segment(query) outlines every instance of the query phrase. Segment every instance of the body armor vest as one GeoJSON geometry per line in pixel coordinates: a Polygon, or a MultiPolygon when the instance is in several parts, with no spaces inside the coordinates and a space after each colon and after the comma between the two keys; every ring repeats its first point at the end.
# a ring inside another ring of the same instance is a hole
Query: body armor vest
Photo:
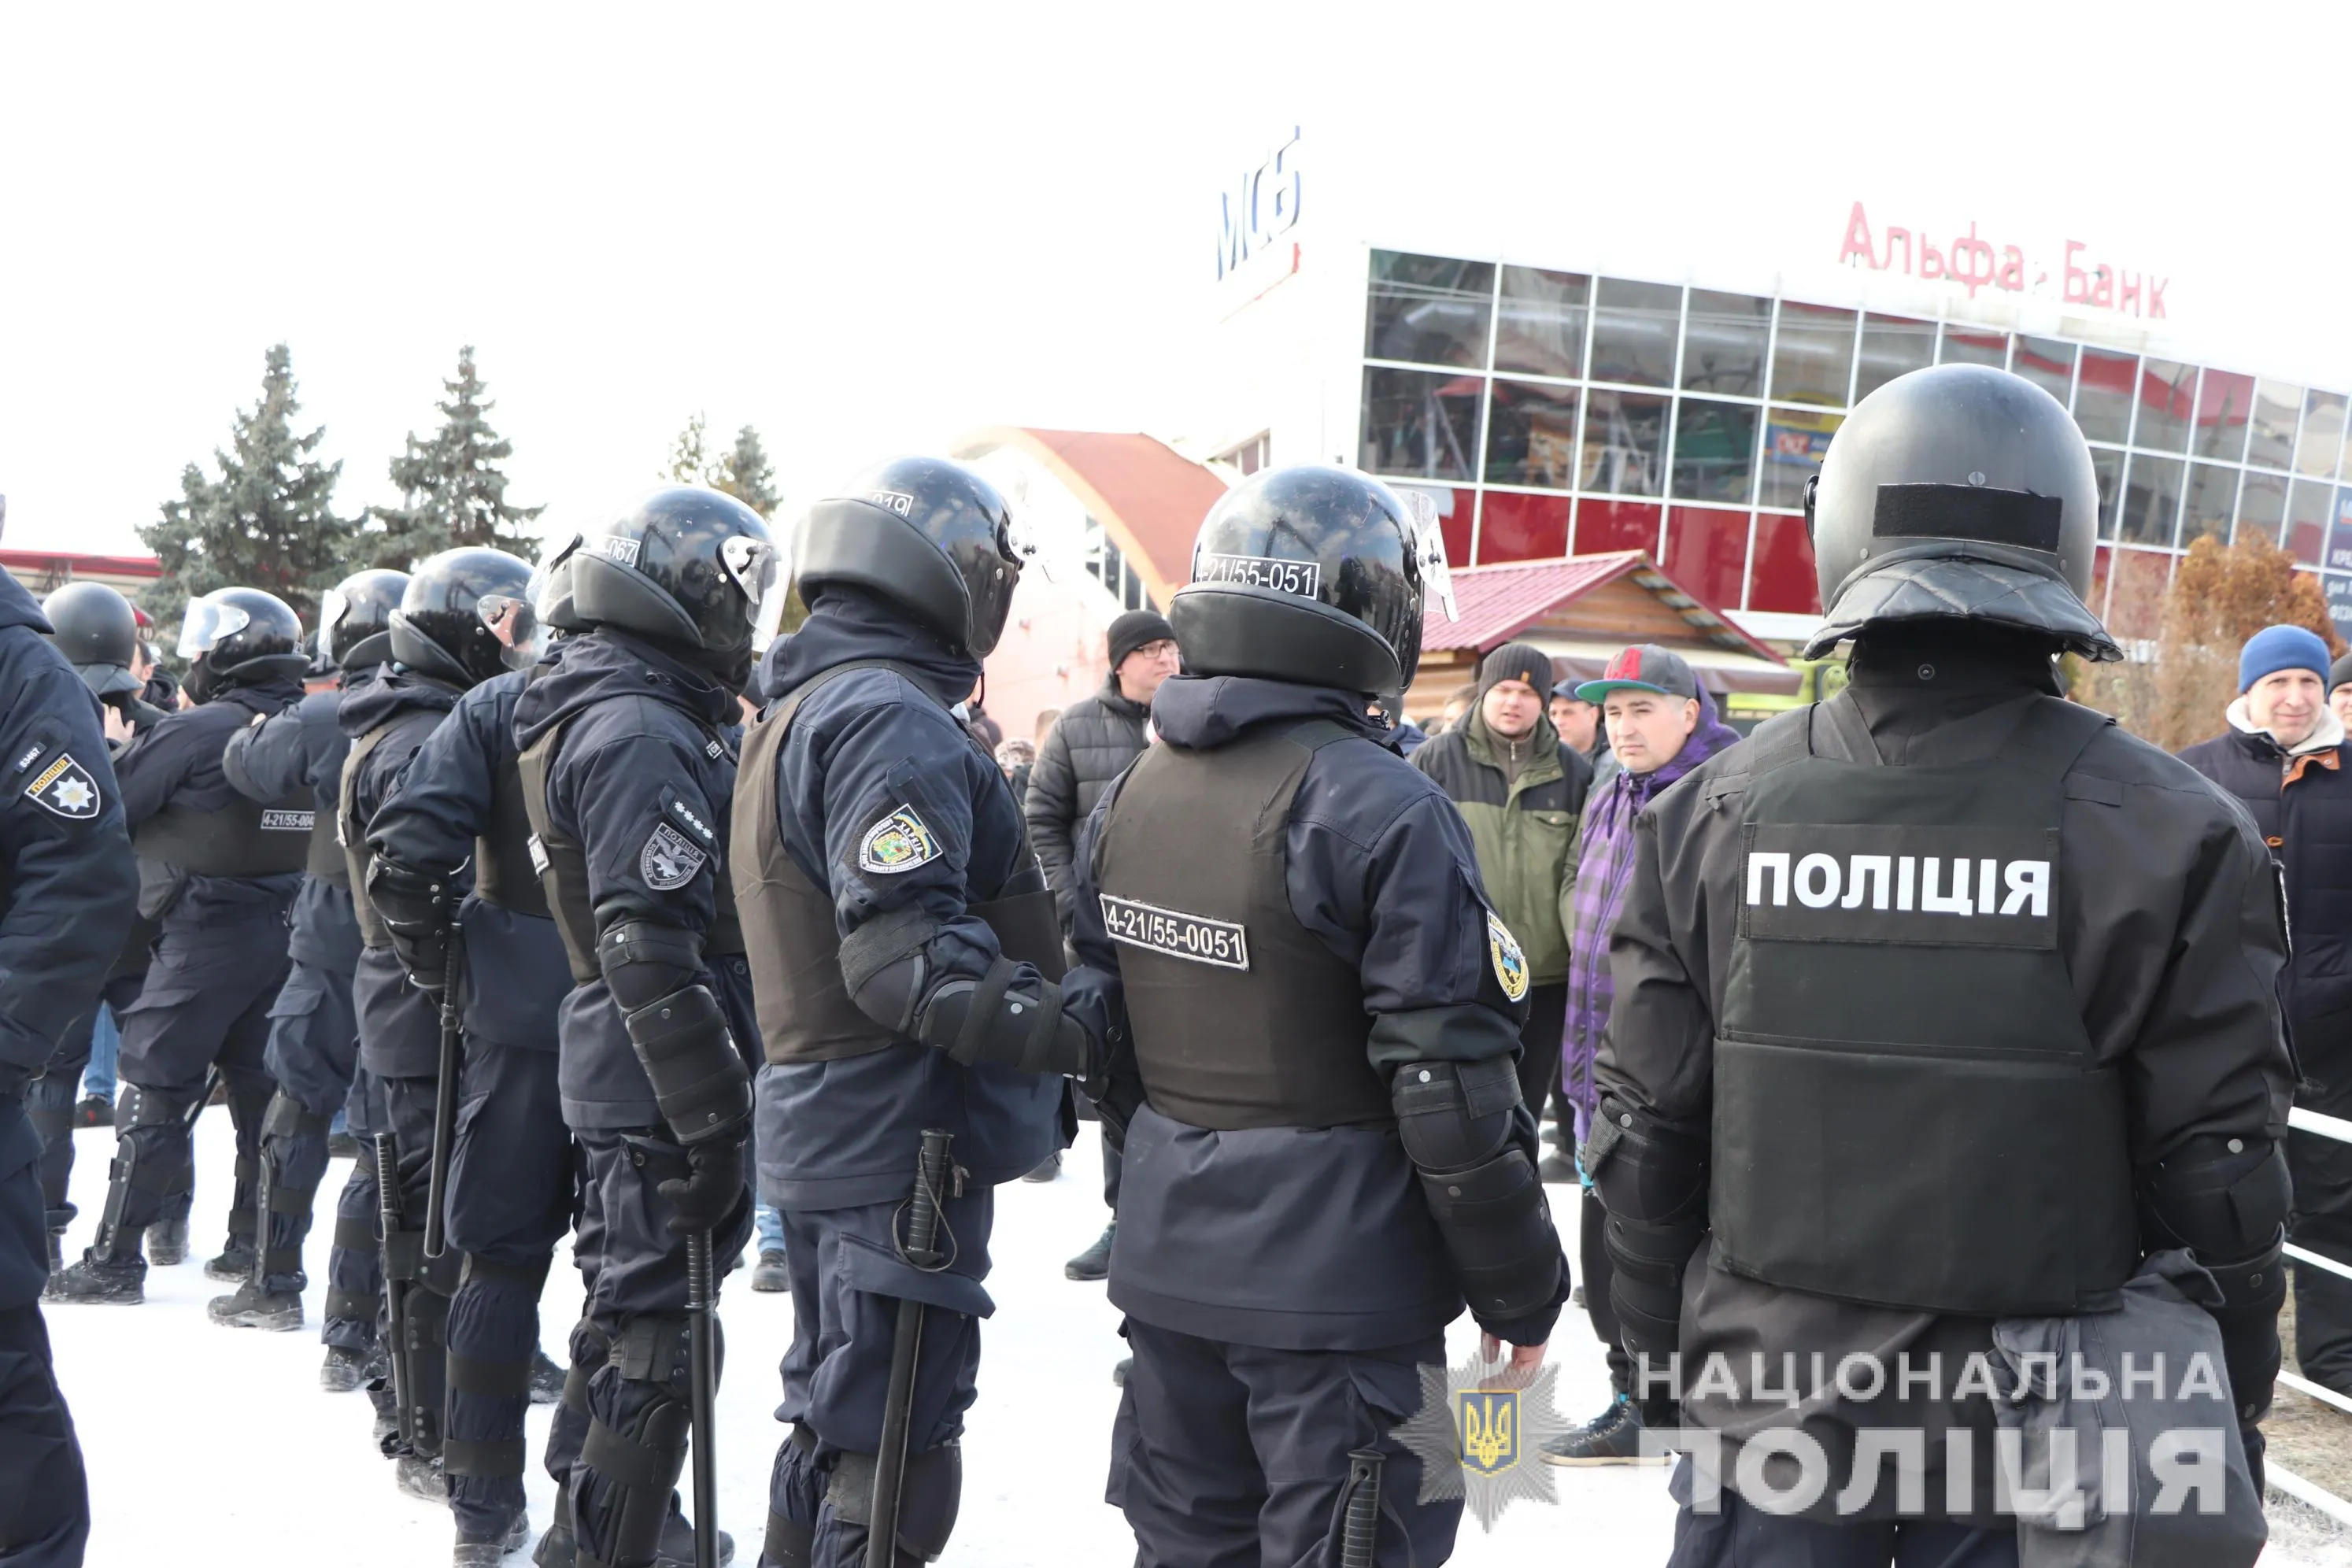
{"type": "Polygon", "coordinates": [[[475,891],[485,901],[526,915],[550,919],[551,912],[545,890],[530,851],[531,827],[518,765],[510,761],[493,769],[490,822],[488,835],[477,838],[475,848],[475,891]]]}
{"type": "Polygon", "coordinates": [[[315,794],[306,787],[266,805],[240,796],[218,811],[196,811],[177,805],[168,805],[142,822],[132,836],[132,849],[140,856],[167,864],[191,874],[224,878],[257,878],[305,871],[312,854],[318,818],[315,794]]]}
{"type": "MultiPolygon", "coordinates": [[[[732,810],[730,868],[751,957],[757,1016],[766,1058],[772,1065],[835,1059],[878,1053],[901,1038],[857,1007],[843,977],[834,900],[829,889],[812,882],[784,847],[777,809],[777,763],[793,718],[808,696],[835,678],[862,668],[895,668],[923,691],[916,673],[884,660],[856,660],[831,668],[800,686],[771,714],[755,723],[746,737],[732,810]]],[[[1035,966],[1049,981],[1058,981],[1066,969],[1058,917],[1024,827],[1014,872],[989,900],[967,905],[967,912],[991,926],[1005,959],[1035,966]]]]}
{"type": "Polygon", "coordinates": [[[1286,838],[1295,795],[1317,750],[1352,732],[1326,720],[1288,727],[1271,726],[1212,752],[1152,746],[1132,765],[1102,828],[1097,863],[1105,928],[1117,943],[1139,1074],[1153,1109],[1183,1124],[1211,1131],[1392,1123],[1391,1092],[1367,1058],[1370,1025],[1359,973],[1297,921],[1287,898],[1286,838]]]}
{"type": "Polygon", "coordinates": [[[2071,1314],[2113,1309],[2138,1256],[2122,1082],[2096,1060],[2057,937],[2062,910],[2060,833],[2069,768],[2109,720],[2087,709],[2040,699],[1992,758],[1954,766],[1885,766],[1849,696],[1775,720],[1759,731],[1745,795],[1738,920],[1714,1058],[1712,1220],[1717,1267],[1774,1285],[1881,1307],[1981,1316],[2071,1314]]]}
{"type": "Polygon", "coordinates": [[[349,888],[349,867],[340,838],[339,814],[335,811],[316,809],[315,793],[312,797],[313,818],[309,837],[305,871],[312,878],[339,888],[349,888]]]}
{"type": "Polygon", "coordinates": [[[402,729],[422,722],[428,728],[438,722],[442,715],[429,710],[409,710],[378,725],[353,742],[347,755],[339,788],[336,817],[337,834],[341,842],[349,887],[352,894],[355,918],[365,947],[381,950],[392,947],[391,933],[374,910],[366,891],[366,875],[373,857],[366,840],[368,824],[356,820],[355,784],[364,763],[377,746],[402,729]]]}
{"type": "MultiPolygon", "coordinates": [[[[597,953],[598,930],[593,910],[584,847],[553,831],[546,805],[548,770],[573,719],[568,719],[550,728],[518,757],[516,770],[523,810],[530,828],[524,846],[538,874],[549,916],[554,920],[575,985],[586,985],[603,979],[597,953]]],[[[715,910],[701,950],[705,959],[744,952],[744,943],[729,880],[719,874],[714,883],[715,910]]]]}

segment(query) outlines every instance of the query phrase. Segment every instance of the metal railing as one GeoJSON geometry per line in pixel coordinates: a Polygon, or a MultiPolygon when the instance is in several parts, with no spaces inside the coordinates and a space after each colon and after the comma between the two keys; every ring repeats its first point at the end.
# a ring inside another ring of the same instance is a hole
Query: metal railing
{"type": "MultiPolygon", "coordinates": [[[[2347,1526],[2352,1526],[2352,1502],[2304,1478],[2276,1461],[2266,1459],[2264,1468],[2268,1483],[2282,1492],[2321,1511],[2347,1526]]],[[[2295,1130],[2352,1144],[2352,1121],[2298,1108],[2290,1110],[2290,1125],[2295,1130]]],[[[2352,1415],[2352,1399],[2282,1367],[2276,1382],[2298,1394],[2352,1415]]],[[[2284,1253],[2301,1266],[2310,1266],[2352,1280],[2352,1266],[2289,1242],[2284,1253]]]]}

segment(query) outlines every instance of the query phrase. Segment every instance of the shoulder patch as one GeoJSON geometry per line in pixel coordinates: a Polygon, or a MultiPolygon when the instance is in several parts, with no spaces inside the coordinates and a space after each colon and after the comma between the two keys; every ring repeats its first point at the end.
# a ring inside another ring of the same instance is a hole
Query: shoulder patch
{"type": "Polygon", "coordinates": [[[61,752],[35,775],[22,792],[25,797],[55,815],[75,821],[98,816],[103,804],[94,777],[68,753],[61,752]]]}
{"type": "Polygon", "coordinates": [[[640,851],[638,872],[647,887],[656,891],[672,891],[689,884],[709,861],[712,856],[667,820],[658,821],[640,851]]]}
{"type": "Polygon", "coordinates": [[[902,804],[871,828],[860,842],[857,858],[860,869],[870,874],[893,874],[904,872],[939,858],[941,852],[933,834],[911,805],[902,804]]]}
{"type": "Polygon", "coordinates": [[[1498,984],[1508,1000],[1516,1004],[1524,998],[1528,989],[1528,970],[1522,950],[1504,922],[1490,910],[1486,917],[1490,958],[1498,984]]]}
{"type": "Polygon", "coordinates": [[[673,794],[665,802],[664,815],[691,837],[707,847],[715,845],[715,837],[712,830],[688,804],[673,794]]]}

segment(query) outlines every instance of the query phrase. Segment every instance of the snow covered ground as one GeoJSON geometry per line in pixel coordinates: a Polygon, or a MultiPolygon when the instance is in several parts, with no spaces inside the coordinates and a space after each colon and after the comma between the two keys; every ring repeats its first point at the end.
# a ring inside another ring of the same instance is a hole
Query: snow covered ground
{"type": "MultiPolygon", "coordinates": [[[[218,1329],[204,1315],[205,1301],[230,1288],[203,1277],[201,1260],[219,1248],[233,1153],[227,1116],[215,1110],[198,1127],[198,1193],[190,1262],[149,1272],[145,1306],[50,1309],[49,1331],[89,1462],[95,1522],[88,1560],[93,1564],[319,1563],[344,1568],[446,1563],[451,1533],[446,1511],[401,1496],[372,1444],[366,1398],[319,1391],[316,1320],[331,1215],[313,1228],[309,1252],[311,1326],[297,1334],[218,1329]]],[[[1052,1185],[1015,1184],[1001,1191],[980,1401],[969,1418],[962,1519],[943,1562],[960,1568],[1115,1568],[1134,1559],[1123,1518],[1101,1501],[1109,1433],[1118,1397],[1108,1373],[1123,1350],[1103,1286],[1065,1280],[1061,1264],[1093,1239],[1102,1225],[1096,1133],[1088,1127],[1052,1185]]],[[[1591,1560],[1634,1568],[1665,1562],[1674,1518],[1663,1467],[1553,1470],[1555,1507],[1511,1506],[1488,1535],[1466,1518],[1453,1562],[1469,1568],[1591,1560]]],[[[778,1362],[791,1332],[786,1298],[752,1294],[740,1272],[722,1289],[729,1358],[719,1413],[721,1526],[736,1537],[741,1568],[751,1568],[764,1525],[769,1468],[783,1430],[772,1418],[778,1362]]],[[[1561,1415],[1579,1421],[1601,1410],[1608,1394],[1601,1355],[1580,1312],[1570,1311],[1555,1342],[1561,1415]]],[[[69,1258],[88,1244],[103,1195],[110,1134],[80,1133],[73,1195],[83,1215],[67,1243],[69,1258]]],[[[2342,1547],[2315,1517],[2287,1525],[2264,1562],[2278,1568],[2336,1568],[2342,1547]]],[[[542,1305],[542,1340],[557,1360],[577,1308],[576,1276],[558,1268],[542,1305]]],[[[530,1497],[534,1527],[544,1525],[553,1486],[536,1467],[550,1412],[531,1412],[530,1497]]],[[[325,1211],[349,1167],[338,1161],[320,1195],[325,1211]]],[[[1470,1353],[1468,1320],[1456,1326],[1454,1360],[1470,1353]]],[[[1560,1202],[1563,1234],[1573,1232],[1575,1205],[1560,1202]]]]}

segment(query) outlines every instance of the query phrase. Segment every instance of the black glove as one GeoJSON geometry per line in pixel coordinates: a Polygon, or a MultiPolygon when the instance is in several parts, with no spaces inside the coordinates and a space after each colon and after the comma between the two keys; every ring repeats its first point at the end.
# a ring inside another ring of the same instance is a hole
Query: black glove
{"type": "Polygon", "coordinates": [[[412,983],[422,990],[438,994],[445,983],[449,955],[449,941],[458,901],[463,892],[453,873],[421,870],[379,854],[370,867],[365,892],[371,904],[389,932],[395,954],[412,983]]]}
{"type": "Polygon", "coordinates": [[[722,1229],[749,1197],[742,1154],[745,1139],[737,1136],[709,1139],[682,1151],[689,1174],[660,1183],[657,1190],[674,1209],[667,1229],[677,1237],[722,1229]]]}

